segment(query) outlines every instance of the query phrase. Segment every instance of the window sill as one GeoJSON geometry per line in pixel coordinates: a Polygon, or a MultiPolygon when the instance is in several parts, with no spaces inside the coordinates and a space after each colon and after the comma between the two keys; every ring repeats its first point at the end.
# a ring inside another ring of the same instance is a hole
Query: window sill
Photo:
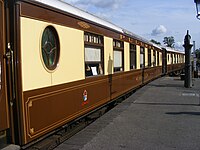
{"type": "Polygon", "coordinates": [[[101,75],[97,75],[89,76],[85,76],[85,79],[90,78],[101,77],[106,75],[103,74],[101,75]]]}

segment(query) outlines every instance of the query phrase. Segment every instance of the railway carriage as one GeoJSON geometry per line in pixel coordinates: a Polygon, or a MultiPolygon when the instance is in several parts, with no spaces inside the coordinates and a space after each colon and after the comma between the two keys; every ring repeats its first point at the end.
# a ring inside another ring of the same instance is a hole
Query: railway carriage
{"type": "Polygon", "coordinates": [[[0,0],[0,60],[1,70],[0,129],[1,137],[7,137],[8,142],[20,145],[24,145],[37,139],[94,110],[112,101],[130,91],[164,74],[169,72],[182,69],[184,61],[183,55],[174,51],[170,52],[159,47],[138,36],[115,25],[76,8],[59,0],[25,0],[11,1],[0,0]],[[170,63],[168,56],[174,58],[178,64],[175,68],[169,67],[170,63]]]}
{"type": "Polygon", "coordinates": [[[163,51],[165,51],[165,60],[166,58],[165,62],[166,61],[165,63],[167,67],[166,73],[168,74],[172,73],[179,72],[183,69],[184,69],[185,55],[185,53],[180,51],[178,51],[174,49],[167,47],[163,47],[163,51]]]}

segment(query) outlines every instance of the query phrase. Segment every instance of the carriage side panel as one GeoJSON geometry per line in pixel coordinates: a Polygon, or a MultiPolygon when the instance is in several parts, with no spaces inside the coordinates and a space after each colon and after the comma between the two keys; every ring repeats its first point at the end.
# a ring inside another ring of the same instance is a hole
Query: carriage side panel
{"type": "Polygon", "coordinates": [[[4,57],[5,51],[6,50],[5,45],[6,47],[5,40],[5,18],[4,1],[0,0],[0,132],[9,128],[9,118],[8,105],[7,92],[6,87],[7,89],[6,82],[6,61],[4,57]]]}

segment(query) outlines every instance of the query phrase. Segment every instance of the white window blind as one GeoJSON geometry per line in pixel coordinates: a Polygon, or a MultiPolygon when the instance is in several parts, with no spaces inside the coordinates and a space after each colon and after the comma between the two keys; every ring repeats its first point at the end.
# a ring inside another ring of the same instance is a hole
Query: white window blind
{"type": "Polygon", "coordinates": [[[114,67],[122,67],[122,51],[114,51],[114,67]]]}
{"type": "Polygon", "coordinates": [[[140,54],[140,64],[143,65],[144,65],[144,54],[140,54]]]}
{"type": "Polygon", "coordinates": [[[85,61],[96,62],[100,62],[101,60],[101,49],[99,48],[94,48],[86,47],[85,50],[85,61]]]}

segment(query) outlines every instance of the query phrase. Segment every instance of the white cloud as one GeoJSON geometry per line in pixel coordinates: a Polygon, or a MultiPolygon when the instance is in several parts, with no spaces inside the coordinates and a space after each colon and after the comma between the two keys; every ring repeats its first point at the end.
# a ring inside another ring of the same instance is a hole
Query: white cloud
{"type": "Polygon", "coordinates": [[[152,36],[156,36],[166,33],[167,31],[166,27],[162,25],[159,25],[159,26],[154,29],[153,29],[151,34],[152,36]]]}
{"type": "Polygon", "coordinates": [[[175,48],[181,50],[183,50],[183,42],[176,42],[175,44],[175,48]]]}
{"type": "Polygon", "coordinates": [[[98,12],[99,13],[95,13],[95,15],[103,19],[108,20],[112,17],[112,15],[108,13],[104,13],[98,12]]]}
{"type": "Polygon", "coordinates": [[[84,7],[89,6],[93,6],[97,8],[101,8],[106,9],[104,8],[109,9],[118,9],[121,4],[123,1],[124,0],[83,0],[85,1],[81,0],[68,0],[70,1],[65,0],[65,1],[74,5],[78,6],[82,5],[80,6],[86,6],[84,7]]]}

